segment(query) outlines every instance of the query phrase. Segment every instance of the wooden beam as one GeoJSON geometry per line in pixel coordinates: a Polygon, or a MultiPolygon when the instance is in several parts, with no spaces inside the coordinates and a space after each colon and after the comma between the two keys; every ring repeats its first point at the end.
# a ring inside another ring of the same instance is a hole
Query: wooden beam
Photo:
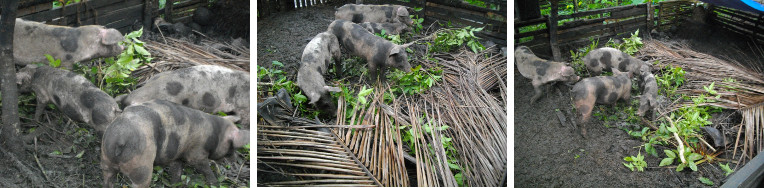
{"type": "Polygon", "coordinates": [[[551,0],[551,8],[549,21],[548,25],[549,29],[550,43],[552,54],[555,61],[562,61],[560,52],[559,47],[557,41],[557,28],[558,22],[557,24],[558,18],[557,14],[558,8],[557,8],[559,1],[560,0],[551,0]]]}

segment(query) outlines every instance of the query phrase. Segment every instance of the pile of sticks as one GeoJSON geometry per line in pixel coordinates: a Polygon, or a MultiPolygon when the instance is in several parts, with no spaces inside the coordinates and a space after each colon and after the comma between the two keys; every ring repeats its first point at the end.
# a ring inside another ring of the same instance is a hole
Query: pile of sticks
{"type": "Polygon", "coordinates": [[[202,45],[198,45],[185,41],[168,37],[164,37],[158,41],[145,41],[144,47],[152,54],[153,59],[151,63],[140,67],[133,72],[133,76],[139,78],[138,83],[141,83],[155,74],[166,71],[198,65],[216,65],[238,70],[250,72],[250,59],[249,48],[242,44],[221,43],[205,39],[201,40],[202,45]]]}
{"type": "MultiPolygon", "coordinates": [[[[764,102],[764,71],[756,67],[744,67],[739,63],[731,60],[729,61],[720,59],[707,54],[697,52],[689,48],[687,44],[675,41],[645,40],[643,49],[639,52],[637,57],[641,59],[649,59],[651,63],[657,60],[659,63],[653,65],[653,70],[662,69],[667,66],[678,66],[685,70],[685,83],[677,89],[677,93],[692,96],[699,96],[704,93],[708,99],[714,98],[703,88],[713,83],[715,84],[714,88],[721,97],[703,105],[715,106],[727,109],[740,109],[764,102]]],[[[692,105],[692,101],[685,101],[674,104],[671,108],[675,109],[687,106],[692,105]]]]}

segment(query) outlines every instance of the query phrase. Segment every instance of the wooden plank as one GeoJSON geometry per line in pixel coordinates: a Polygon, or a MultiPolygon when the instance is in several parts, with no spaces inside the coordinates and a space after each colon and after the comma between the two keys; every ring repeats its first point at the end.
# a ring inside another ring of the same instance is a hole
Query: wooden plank
{"type": "Polygon", "coordinates": [[[203,2],[199,0],[185,0],[187,1],[182,1],[174,6],[175,9],[181,9],[189,6],[196,5],[204,3],[203,2]]]}
{"type": "Polygon", "coordinates": [[[610,12],[616,12],[621,11],[638,8],[644,8],[647,6],[644,4],[640,4],[638,5],[634,5],[620,6],[601,9],[589,11],[587,11],[575,13],[568,15],[560,15],[559,18],[560,20],[586,16],[598,14],[610,12]]]}
{"type": "Polygon", "coordinates": [[[761,183],[764,172],[764,155],[756,155],[752,160],[747,163],[741,168],[735,172],[729,177],[725,183],[720,186],[723,188],[749,187],[758,187],[761,183]]]}
{"type": "Polygon", "coordinates": [[[731,11],[727,10],[727,11],[720,9],[716,10],[719,11],[716,13],[720,13],[723,15],[729,16],[735,18],[748,21],[755,22],[756,18],[756,16],[748,16],[740,14],[738,13],[740,12],[731,11]]]}
{"type": "Polygon", "coordinates": [[[575,38],[578,36],[582,36],[594,31],[601,31],[614,28],[637,23],[644,23],[644,16],[633,19],[607,24],[597,24],[589,25],[585,27],[581,27],[570,29],[564,30],[560,30],[559,34],[561,39],[566,39],[575,38]]]}
{"type": "Polygon", "coordinates": [[[53,7],[49,1],[48,3],[40,4],[27,7],[26,8],[17,10],[17,17],[22,17],[31,14],[44,11],[49,10],[53,7]]]}
{"type": "Polygon", "coordinates": [[[144,3],[143,21],[143,28],[146,28],[147,30],[151,30],[149,29],[152,28],[152,21],[154,17],[153,10],[155,5],[158,4],[156,0],[145,0],[144,3]]]}
{"type": "Polygon", "coordinates": [[[472,5],[470,5],[461,1],[438,0],[437,0],[428,0],[425,2],[430,2],[453,7],[459,7],[461,8],[479,12],[490,12],[504,16],[506,19],[507,15],[507,11],[505,10],[500,10],[502,11],[497,10],[493,10],[488,8],[483,8],[472,5]]]}
{"type": "Polygon", "coordinates": [[[489,19],[485,13],[476,12],[464,9],[459,9],[451,7],[444,6],[427,2],[428,9],[425,11],[432,11],[441,13],[445,13],[446,15],[451,16],[455,19],[468,19],[481,22],[485,24],[499,25],[503,22],[497,20],[489,19]]]}
{"type": "Polygon", "coordinates": [[[744,11],[736,10],[737,9],[732,9],[725,7],[717,7],[717,10],[719,10],[727,12],[732,12],[732,13],[748,17],[757,17],[758,15],[756,14],[744,11]]]}
{"type": "MultiPolygon", "coordinates": [[[[74,3],[63,7],[59,9],[44,11],[27,15],[21,18],[28,20],[41,22],[42,21],[48,21],[52,19],[64,16],[73,15],[77,12],[77,8],[78,4],[81,4],[85,2],[78,3],[74,3]]],[[[88,1],[88,6],[95,9],[98,9],[102,7],[110,5],[115,4],[114,2],[104,1],[88,1]]],[[[85,7],[87,6],[82,6],[85,7]]]]}
{"type": "Polygon", "coordinates": [[[127,7],[144,6],[142,0],[133,0],[110,5],[96,9],[95,12],[90,11],[90,14],[86,14],[85,11],[82,11],[82,15],[80,15],[79,20],[82,20],[81,24],[78,24],[76,15],[68,15],[68,21],[66,25],[74,26],[85,25],[102,24],[101,19],[105,16],[121,10],[127,7]],[[94,16],[98,16],[97,20],[100,22],[96,24],[93,20],[94,16]],[[99,14],[92,14],[97,13],[99,14]]]}
{"type": "Polygon", "coordinates": [[[738,27],[742,29],[745,29],[746,32],[750,33],[750,26],[752,25],[746,24],[744,23],[746,22],[741,23],[741,22],[725,18],[720,17],[716,18],[720,20],[720,23],[733,25],[734,26],[738,27]]]}
{"type": "Polygon", "coordinates": [[[91,25],[96,24],[103,25],[118,21],[122,19],[126,19],[141,20],[142,16],[143,4],[136,4],[138,5],[133,5],[129,7],[111,11],[97,17],[91,17],[82,21],[82,25],[91,25]],[[95,22],[98,21],[98,23],[95,22]]]}
{"type": "Polygon", "coordinates": [[[454,19],[448,16],[439,14],[432,12],[425,12],[428,17],[428,19],[432,19],[441,21],[441,23],[446,23],[450,21],[451,21],[452,24],[456,24],[464,26],[482,27],[486,25],[475,23],[477,22],[472,22],[460,19],[454,19]]]}
{"type": "Polygon", "coordinates": [[[525,27],[526,26],[535,25],[543,23],[546,23],[547,18],[545,17],[540,17],[542,18],[532,19],[534,20],[522,21],[518,22],[517,19],[515,20],[514,25],[515,23],[515,28],[525,27]]]}
{"type": "Polygon", "coordinates": [[[543,34],[548,35],[548,29],[541,29],[539,30],[522,33],[516,33],[514,38],[517,39],[530,36],[542,35],[543,34]]]}

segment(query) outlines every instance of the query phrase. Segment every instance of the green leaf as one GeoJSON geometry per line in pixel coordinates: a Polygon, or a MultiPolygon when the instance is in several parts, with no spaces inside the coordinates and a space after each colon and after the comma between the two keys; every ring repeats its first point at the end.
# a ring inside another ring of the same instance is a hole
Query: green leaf
{"type": "Polygon", "coordinates": [[[634,165],[630,163],[622,163],[623,165],[627,167],[632,171],[634,171],[634,165]]]}
{"type": "Polygon", "coordinates": [[[691,170],[696,171],[697,171],[697,165],[693,162],[689,162],[688,165],[691,169],[691,170]]]}
{"type": "Polygon", "coordinates": [[[626,157],[623,159],[628,162],[631,162],[635,160],[630,156],[626,157]]]}
{"type": "Polygon", "coordinates": [[[687,163],[681,163],[683,164],[679,164],[676,169],[677,172],[679,172],[683,170],[687,165],[687,163]]]}
{"type": "Polygon", "coordinates": [[[667,129],[669,132],[676,133],[678,131],[676,127],[668,127],[667,129]]]}
{"type": "Polygon", "coordinates": [[[143,47],[135,45],[134,48],[135,46],[135,51],[139,54],[143,56],[150,56],[151,54],[143,47]]]}
{"type": "Polygon", "coordinates": [[[676,158],[665,158],[660,162],[659,166],[662,166],[660,167],[664,166],[671,165],[675,159],[676,158]]]}
{"type": "Polygon", "coordinates": [[[447,162],[450,169],[453,170],[459,170],[461,169],[460,166],[459,166],[455,164],[453,164],[449,162],[447,162]]]}
{"type": "Polygon", "coordinates": [[[82,158],[83,153],[84,155],[85,150],[82,150],[82,151],[78,153],[75,157],[78,158],[82,158]]]}
{"type": "Polygon", "coordinates": [[[676,155],[673,151],[669,150],[664,150],[664,152],[668,157],[674,159],[672,158],[676,158],[676,155]]]}
{"type": "Polygon", "coordinates": [[[272,61],[272,65],[282,67],[284,67],[283,63],[282,63],[278,61],[272,61]]]}
{"type": "Polygon", "coordinates": [[[372,93],[371,92],[373,91],[373,88],[366,89],[366,88],[367,87],[363,86],[362,90],[359,92],[358,97],[363,97],[368,95],[372,93]]]}
{"type": "Polygon", "coordinates": [[[698,180],[705,184],[709,186],[713,186],[714,184],[714,182],[707,178],[703,177],[699,177],[698,180]]]}
{"type": "Polygon", "coordinates": [[[722,168],[721,169],[725,171],[725,176],[727,176],[734,172],[729,166],[729,163],[725,164],[718,163],[720,164],[718,165],[722,168]]]}
{"type": "Polygon", "coordinates": [[[301,104],[307,101],[308,100],[306,96],[300,93],[298,93],[293,96],[293,97],[298,104],[301,104]]]}
{"type": "Polygon", "coordinates": [[[702,155],[695,153],[693,153],[689,155],[688,159],[691,161],[696,161],[702,158],[702,155]]]}
{"type": "Polygon", "coordinates": [[[457,173],[454,177],[460,187],[464,186],[463,181],[463,174],[461,173],[457,173]]]}

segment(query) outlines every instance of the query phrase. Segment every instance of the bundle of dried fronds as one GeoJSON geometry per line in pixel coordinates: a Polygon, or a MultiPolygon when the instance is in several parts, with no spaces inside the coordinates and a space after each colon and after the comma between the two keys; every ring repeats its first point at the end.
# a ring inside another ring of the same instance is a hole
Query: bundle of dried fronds
{"type": "Polygon", "coordinates": [[[198,65],[216,65],[249,72],[249,48],[241,44],[225,44],[202,39],[203,46],[198,45],[185,41],[167,37],[156,41],[145,41],[144,47],[152,54],[153,62],[140,67],[133,72],[133,76],[138,77],[138,82],[141,83],[155,74],[166,71],[198,65]]]}
{"type": "MultiPolygon", "coordinates": [[[[268,186],[409,186],[409,179],[404,164],[403,151],[401,145],[400,130],[394,127],[388,116],[382,114],[382,104],[381,100],[384,89],[377,88],[370,103],[368,108],[354,111],[350,119],[351,125],[329,126],[335,128],[329,133],[305,129],[313,127],[327,127],[305,123],[310,121],[303,118],[297,118],[289,122],[290,127],[280,126],[258,125],[258,155],[259,171],[271,173],[275,172],[286,176],[285,181],[258,182],[268,186]]],[[[344,122],[344,115],[348,109],[344,107],[343,99],[340,99],[339,122],[344,122]]]]}
{"type": "Polygon", "coordinates": [[[454,177],[448,166],[446,151],[441,141],[450,138],[457,153],[458,160],[456,165],[460,166],[464,186],[500,186],[504,184],[507,171],[506,165],[507,157],[506,90],[506,58],[490,49],[478,54],[463,49],[456,53],[434,55],[435,61],[424,60],[419,62],[426,67],[439,66],[443,68],[443,81],[436,83],[431,90],[408,99],[398,100],[393,103],[393,109],[402,109],[396,113],[398,117],[403,117],[403,120],[396,119],[397,125],[412,125],[411,129],[418,139],[414,140],[418,182],[418,186],[457,186],[454,177]],[[441,132],[435,128],[449,127],[441,132]],[[427,171],[431,168],[435,171],[427,171]]]}
{"type": "MultiPolygon", "coordinates": [[[[692,96],[699,96],[704,93],[709,99],[714,99],[713,101],[701,105],[707,105],[716,106],[728,109],[739,109],[759,103],[764,102],[764,76],[762,76],[763,71],[755,67],[744,67],[738,62],[719,59],[710,55],[694,51],[685,44],[674,41],[644,40],[644,47],[639,53],[638,58],[647,59],[651,62],[658,60],[660,62],[654,66],[654,70],[662,68],[666,66],[679,66],[686,71],[685,78],[686,82],[678,88],[677,93],[692,96]],[[711,83],[715,84],[715,89],[721,97],[716,99],[708,94],[704,87],[708,87],[711,83]]],[[[684,101],[673,106],[670,108],[675,109],[694,104],[690,101],[684,101]]]]}
{"type": "Polygon", "coordinates": [[[741,109],[742,119],[740,130],[738,132],[737,139],[735,145],[735,150],[737,150],[739,142],[743,139],[742,147],[742,157],[738,160],[742,160],[746,157],[750,160],[764,148],[764,103],[741,109]],[[741,133],[743,137],[741,139],[741,133]]]}
{"type": "Polygon", "coordinates": [[[507,172],[506,163],[507,140],[506,105],[506,63],[507,59],[499,54],[492,54],[489,58],[484,58],[489,50],[476,54],[466,50],[453,54],[439,55],[435,58],[440,60],[439,64],[444,67],[444,82],[439,84],[440,90],[435,90],[424,98],[434,108],[426,113],[436,118],[440,125],[447,125],[451,127],[445,135],[452,137],[454,144],[459,153],[464,175],[464,184],[468,186],[502,186],[507,172]],[[488,93],[489,89],[498,86],[500,99],[493,95],[488,93]]]}

